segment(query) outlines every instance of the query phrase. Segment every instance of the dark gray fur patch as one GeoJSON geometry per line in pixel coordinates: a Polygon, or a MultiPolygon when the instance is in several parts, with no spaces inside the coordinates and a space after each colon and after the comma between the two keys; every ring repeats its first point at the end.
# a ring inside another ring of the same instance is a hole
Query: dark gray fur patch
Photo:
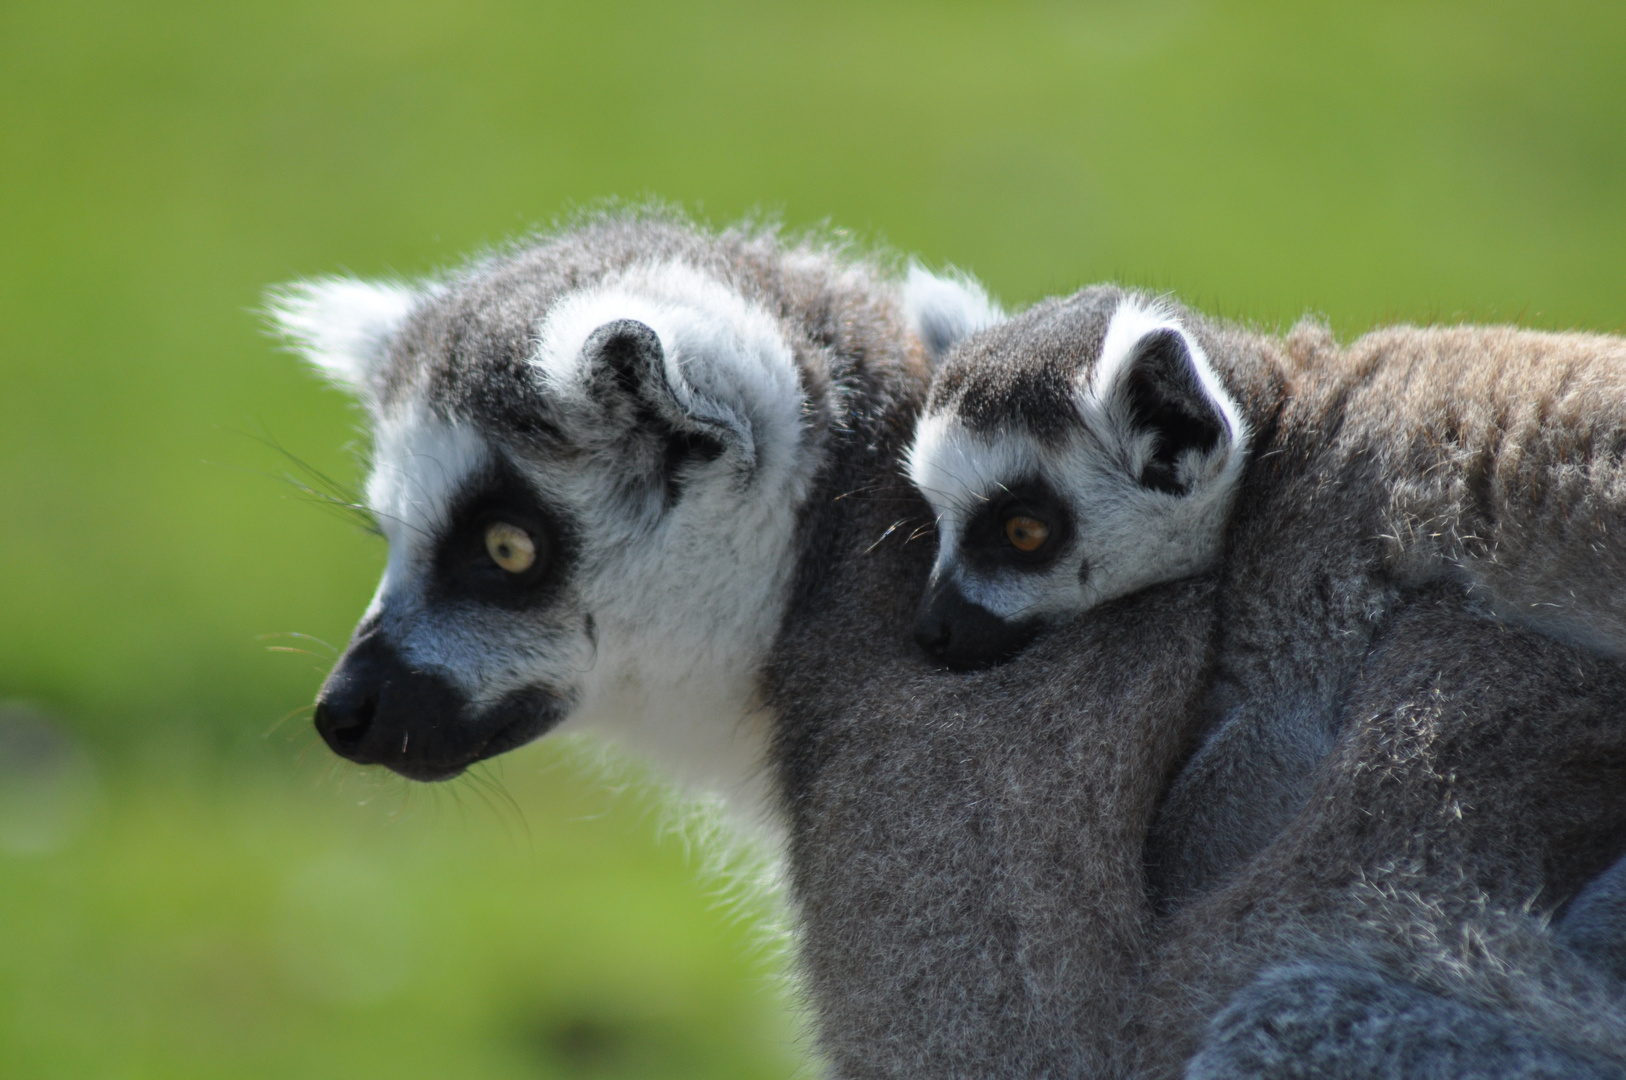
{"type": "MultiPolygon", "coordinates": [[[[536,348],[535,332],[551,307],[563,297],[637,265],[676,261],[710,275],[778,317],[796,358],[805,393],[812,401],[823,401],[831,378],[838,380],[851,368],[844,353],[896,349],[898,315],[891,297],[879,289],[858,287],[845,275],[879,270],[854,257],[786,258],[791,255],[832,254],[833,248],[816,240],[787,243],[771,228],[736,227],[714,235],[667,211],[629,210],[593,215],[571,229],[530,240],[476,262],[445,280],[437,294],[425,298],[390,344],[389,358],[374,390],[385,407],[415,395],[445,417],[470,420],[512,442],[528,443],[542,451],[569,449],[570,441],[553,406],[539,390],[527,361],[536,348]]],[[[824,418],[817,414],[808,420],[816,430],[824,418]]]]}
{"type": "Polygon", "coordinates": [[[1341,1080],[1455,1080],[1465,1077],[1487,1080],[1597,1080],[1626,1077],[1626,1066],[1563,1046],[1549,1037],[1495,1015],[1431,993],[1388,975],[1339,963],[1299,963],[1272,969],[1239,995],[1211,1022],[1205,1044],[1186,1069],[1187,1080],[1341,1080]]]}
{"type": "Polygon", "coordinates": [[[1072,397],[1078,377],[1098,360],[1111,317],[1126,293],[1114,287],[1094,287],[1065,298],[1041,302],[1021,315],[966,339],[945,358],[934,381],[927,412],[955,414],[970,429],[984,433],[1019,427],[1048,442],[1064,439],[1078,424],[1072,397]]]}
{"type": "MultiPolygon", "coordinates": [[[[1154,297],[1111,286],[1091,286],[1068,297],[1041,302],[1020,315],[965,339],[944,359],[933,382],[927,409],[932,414],[953,413],[971,430],[988,433],[1019,428],[1046,442],[1060,442],[1078,426],[1074,397],[1077,386],[1096,368],[1113,314],[1124,301],[1134,299],[1151,307],[1154,297]]],[[[1158,308],[1169,311],[1189,336],[1212,355],[1217,344],[1208,322],[1201,316],[1163,298],[1155,299],[1158,308]]]]}
{"type": "Polygon", "coordinates": [[[1626,981],[1626,858],[1622,858],[1584,889],[1575,899],[1556,928],[1557,935],[1580,954],[1617,978],[1626,981]]]}

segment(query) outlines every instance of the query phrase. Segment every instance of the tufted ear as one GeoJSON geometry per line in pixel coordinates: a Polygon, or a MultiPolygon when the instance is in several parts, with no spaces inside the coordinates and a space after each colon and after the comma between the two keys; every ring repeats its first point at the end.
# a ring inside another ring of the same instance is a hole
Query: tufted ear
{"type": "Polygon", "coordinates": [[[962,338],[1000,322],[1006,317],[1002,309],[972,276],[952,270],[939,277],[912,260],[903,287],[903,307],[908,324],[925,346],[933,366],[962,338]]]}
{"type": "Polygon", "coordinates": [[[1103,402],[1114,425],[1122,427],[1122,443],[1140,448],[1132,457],[1137,481],[1145,488],[1173,495],[1190,495],[1201,482],[1219,474],[1235,461],[1234,451],[1244,434],[1239,411],[1214,374],[1197,344],[1175,323],[1143,309],[1124,306],[1113,315],[1093,381],[1096,397],[1103,402]]]}
{"type": "Polygon", "coordinates": [[[733,410],[696,391],[669,362],[658,333],[648,325],[635,319],[619,319],[599,325],[587,338],[582,349],[582,360],[594,397],[629,404],[636,422],[655,425],[673,447],[669,454],[715,458],[727,447],[742,445],[749,451],[753,443],[749,424],[733,410]]]}
{"type": "Polygon", "coordinates": [[[386,357],[389,340],[405,321],[422,294],[402,284],[369,282],[351,278],[327,278],[284,286],[270,293],[267,309],[275,327],[301,355],[332,382],[366,399],[372,396],[372,383],[386,357]]]}

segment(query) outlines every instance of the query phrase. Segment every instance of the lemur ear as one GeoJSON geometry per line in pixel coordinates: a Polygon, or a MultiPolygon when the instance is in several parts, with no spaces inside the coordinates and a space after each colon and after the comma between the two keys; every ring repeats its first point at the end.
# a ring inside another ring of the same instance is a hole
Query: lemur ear
{"type": "Polygon", "coordinates": [[[1006,314],[971,275],[951,270],[940,277],[912,260],[902,290],[904,312],[909,325],[925,346],[930,361],[934,366],[960,339],[1004,320],[1006,314]]]}
{"type": "Polygon", "coordinates": [[[327,278],[285,286],[270,293],[267,308],[275,327],[306,360],[336,384],[364,398],[372,397],[372,384],[386,357],[389,340],[405,321],[422,294],[401,284],[369,282],[351,278],[327,278]]]}
{"type": "Polygon", "coordinates": [[[581,353],[594,395],[602,400],[610,395],[630,402],[637,420],[656,423],[667,436],[679,438],[703,456],[716,457],[726,444],[751,443],[749,427],[729,409],[695,391],[670,364],[658,334],[648,324],[632,319],[618,319],[601,325],[587,337],[581,353]]]}
{"type": "Polygon", "coordinates": [[[1096,391],[1116,421],[1126,425],[1143,451],[1134,456],[1138,482],[1146,488],[1174,495],[1189,495],[1196,485],[1228,463],[1241,431],[1240,415],[1194,342],[1177,326],[1169,323],[1145,325],[1147,313],[1135,311],[1128,320],[1116,314],[1105,341],[1096,379],[1106,382],[1096,391]]]}

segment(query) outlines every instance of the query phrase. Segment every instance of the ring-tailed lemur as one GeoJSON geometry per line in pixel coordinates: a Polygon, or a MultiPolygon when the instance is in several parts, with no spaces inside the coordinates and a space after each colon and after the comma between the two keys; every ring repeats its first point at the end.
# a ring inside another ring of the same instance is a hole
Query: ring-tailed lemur
{"type": "Polygon", "coordinates": [[[747,799],[766,790],[788,825],[789,874],[801,924],[801,962],[826,1054],[836,1075],[958,1076],[1099,1074],[1126,1053],[1120,1013],[1153,929],[1140,869],[1146,822],[1186,738],[1209,652],[1210,584],[1150,589],[1058,634],[1009,666],[954,681],[935,675],[899,627],[928,571],[929,551],[904,542],[924,509],[897,470],[927,379],[922,353],[994,317],[975,287],[918,276],[903,291],[866,263],[743,229],[715,236],[659,216],[608,216],[499,255],[426,287],[318,281],[283,293],[278,320],[319,366],[366,401],[376,430],[369,500],[392,543],[385,580],[321,697],[317,727],[340,754],[421,778],[443,777],[561,723],[600,722],[640,748],[747,799]]]}
{"type": "Polygon", "coordinates": [[[418,285],[328,279],[288,286],[272,298],[275,321],[319,369],[366,404],[375,434],[365,500],[389,543],[389,561],[376,595],[318,700],[315,725],[336,753],[422,780],[443,779],[563,724],[597,727],[747,804],[762,801],[766,729],[757,674],[781,624],[806,534],[807,504],[847,441],[889,410],[918,403],[925,367],[919,336],[960,335],[988,302],[970,283],[914,271],[902,286],[868,263],[815,243],[784,244],[770,231],[740,229],[713,236],[654,212],[611,215],[484,260],[451,277],[418,285]],[[920,335],[904,326],[906,291],[920,335]]]}
{"type": "Polygon", "coordinates": [[[1361,654],[1401,592],[1437,580],[1460,581],[1496,616],[1617,657],[1626,651],[1626,474],[1626,340],[1596,335],[1532,333],[1505,327],[1401,328],[1374,332],[1341,349],[1321,326],[1304,322],[1283,341],[1207,320],[1168,301],[1104,286],[1044,304],[961,345],[939,370],[910,455],[910,472],[938,513],[939,552],[916,626],[921,645],[954,665],[994,662],[1017,652],[1037,631],[1117,596],[1214,567],[1222,572],[1221,638],[1211,712],[1215,724],[1171,793],[1159,832],[1168,889],[1187,893],[1259,848],[1300,803],[1313,765],[1331,744],[1342,698],[1361,654]]]}

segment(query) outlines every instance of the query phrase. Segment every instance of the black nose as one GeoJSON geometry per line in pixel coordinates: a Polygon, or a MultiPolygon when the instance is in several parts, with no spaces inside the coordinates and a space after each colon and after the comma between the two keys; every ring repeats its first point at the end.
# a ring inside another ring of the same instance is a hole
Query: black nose
{"type": "Polygon", "coordinates": [[[955,582],[946,579],[935,581],[929,586],[918,611],[915,629],[915,641],[934,660],[956,669],[971,669],[1001,663],[1017,655],[1037,634],[1043,625],[1037,620],[1006,620],[964,597],[955,582]]]}
{"type": "Polygon", "coordinates": [[[467,697],[442,675],[408,663],[374,623],[364,623],[320,691],[313,720],[319,733],[334,752],[358,764],[381,764],[411,779],[426,781],[450,779],[477,761],[506,752],[544,734],[562,720],[572,703],[569,696],[543,686],[523,686],[480,708],[473,707],[467,697]]]}
{"type": "Polygon", "coordinates": [[[313,722],[324,740],[336,753],[354,760],[356,754],[360,753],[377,711],[378,694],[376,687],[364,687],[352,678],[329,694],[325,689],[316,706],[313,722]]]}
{"type": "Polygon", "coordinates": [[[363,628],[329,676],[319,694],[313,719],[318,732],[335,753],[359,764],[383,764],[413,779],[434,780],[456,775],[467,763],[445,753],[449,739],[458,729],[468,701],[442,676],[410,666],[377,629],[363,628]]]}
{"type": "Polygon", "coordinates": [[[952,630],[948,621],[938,612],[930,612],[924,604],[916,620],[914,635],[917,645],[929,655],[936,659],[942,659],[950,646],[952,639],[952,630]]]}

